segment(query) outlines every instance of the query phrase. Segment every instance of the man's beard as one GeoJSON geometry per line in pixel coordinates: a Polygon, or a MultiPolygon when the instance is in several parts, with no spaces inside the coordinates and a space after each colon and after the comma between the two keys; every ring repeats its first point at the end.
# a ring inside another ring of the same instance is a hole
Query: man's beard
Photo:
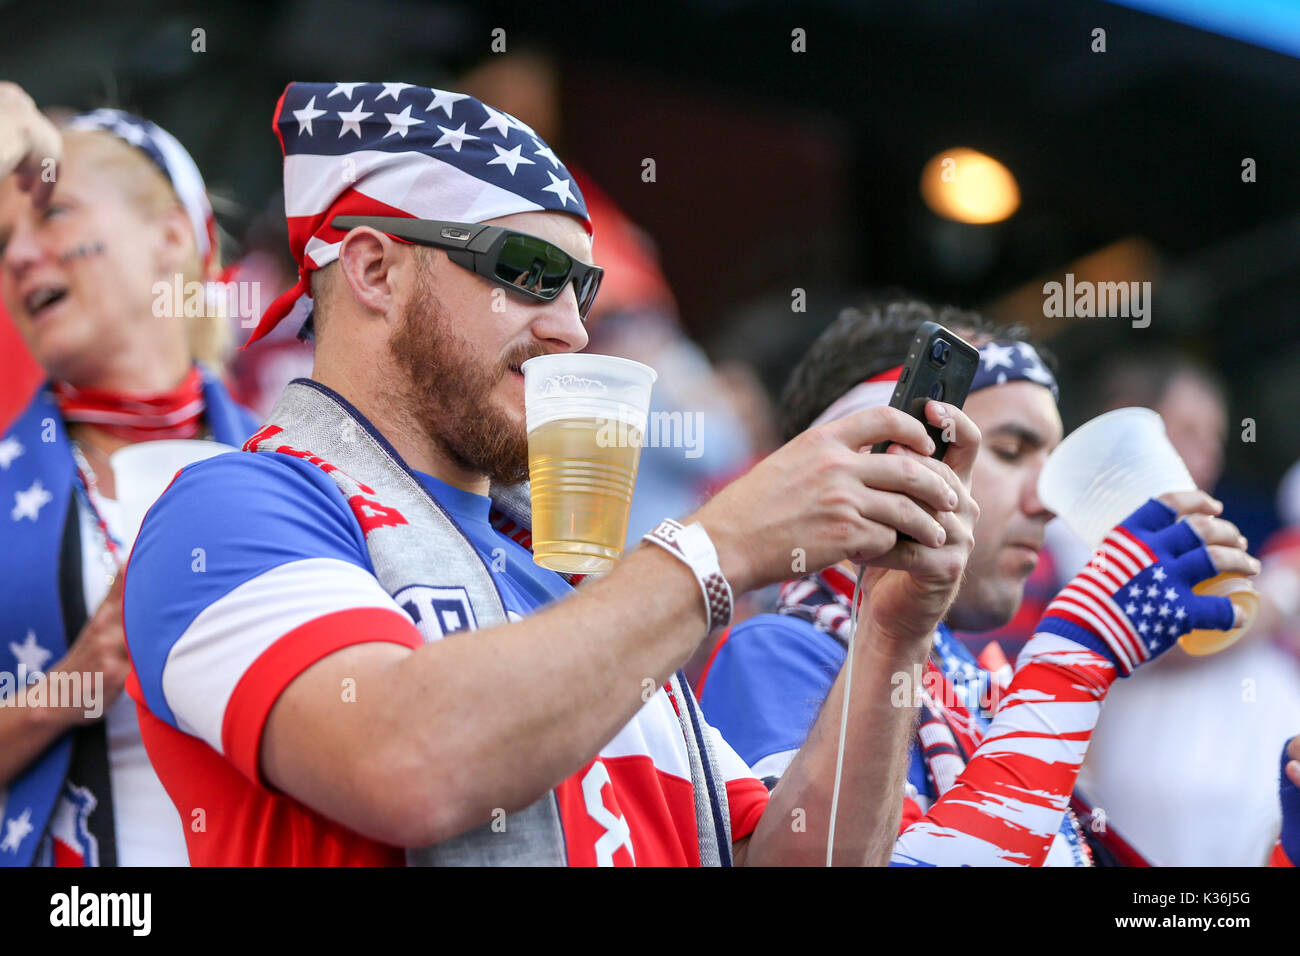
{"type": "Polygon", "coordinates": [[[403,324],[390,341],[390,351],[398,367],[405,373],[405,405],[414,422],[437,447],[463,469],[486,476],[495,484],[515,484],[528,478],[528,448],[526,431],[489,402],[492,390],[512,366],[547,352],[541,346],[516,348],[497,365],[477,367],[467,363],[474,351],[466,340],[455,332],[454,324],[428,282],[422,281],[421,294],[414,295],[403,317],[403,324]]]}

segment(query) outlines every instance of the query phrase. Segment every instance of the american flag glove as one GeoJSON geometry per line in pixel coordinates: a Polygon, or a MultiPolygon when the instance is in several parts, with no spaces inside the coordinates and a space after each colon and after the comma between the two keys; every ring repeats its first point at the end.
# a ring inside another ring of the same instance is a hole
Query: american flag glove
{"type": "Polygon", "coordinates": [[[1055,634],[1085,646],[1113,662],[1121,676],[1128,676],[1141,664],[1162,654],[1182,635],[1200,629],[1230,630],[1234,620],[1234,608],[1229,598],[1194,595],[1193,588],[1218,573],[1201,538],[1186,521],[1177,520],[1177,511],[1151,498],[1108,534],[1088,563],[1050,603],[1035,632],[1055,634]]]}

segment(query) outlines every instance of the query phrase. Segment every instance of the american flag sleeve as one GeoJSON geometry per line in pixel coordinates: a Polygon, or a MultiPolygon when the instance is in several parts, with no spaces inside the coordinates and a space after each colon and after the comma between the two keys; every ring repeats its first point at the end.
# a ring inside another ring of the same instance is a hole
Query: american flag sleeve
{"type": "Polygon", "coordinates": [[[988,731],[955,784],[941,796],[927,814],[906,829],[895,846],[894,865],[1042,865],[1061,824],[1104,697],[1113,681],[1169,649],[1178,637],[1196,628],[1228,628],[1234,619],[1232,605],[1226,598],[1197,596],[1192,588],[1217,573],[1200,536],[1171,508],[1151,498],[1106,536],[1090,563],[1052,600],[1020,657],[1016,673],[988,731]]]}
{"type": "Polygon", "coordinates": [[[1025,646],[1012,681],[983,740],[955,784],[921,818],[904,830],[895,846],[892,865],[1042,866],[1061,823],[1105,694],[1117,675],[1114,665],[1099,654],[1058,635],[1039,633],[1025,646]]]}

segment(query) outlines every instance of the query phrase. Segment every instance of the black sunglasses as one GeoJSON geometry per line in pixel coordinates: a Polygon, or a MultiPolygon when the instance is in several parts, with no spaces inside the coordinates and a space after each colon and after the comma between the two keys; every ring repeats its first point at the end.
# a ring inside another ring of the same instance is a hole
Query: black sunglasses
{"type": "Polygon", "coordinates": [[[579,261],[554,244],[538,237],[497,226],[399,217],[347,216],[334,217],[330,226],[345,231],[360,226],[368,226],[397,238],[445,250],[451,261],[527,297],[549,302],[555,299],[570,281],[574,284],[580,318],[584,323],[598,291],[603,274],[602,268],[579,261]]]}

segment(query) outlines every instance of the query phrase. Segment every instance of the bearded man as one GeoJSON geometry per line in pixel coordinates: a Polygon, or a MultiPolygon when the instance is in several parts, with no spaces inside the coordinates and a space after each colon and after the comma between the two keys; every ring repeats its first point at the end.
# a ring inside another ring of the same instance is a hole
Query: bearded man
{"type": "Polygon", "coordinates": [[[886,863],[899,822],[912,710],[889,705],[890,674],[917,666],[962,577],[978,512],[967,490],[979,432],[959,409],[931,401],[926,416],[954,436],[945,465],[928,457],[935,448],[921,423],[891,408],[872,409],[799,436],[680,524],[668,519],[606,577],[580,586],[531,561],[522,365],[530,357],[584,348],[584,319],[599,286],[585,205],[564,166],[527,124],[466,95],[396,83],[289,84],[274,118],[285,154],[286,217],[301,280],[270,307],[250,342],[312,304],[313,378],[294,381],[245,449],[183,469],[145,521],[129,565],[123,608],[143,737],[157,771],[185,822],[191,863],[712,865],[822,861],[827,850],[839,707],[771,794],[702,716],[680,669],[705,637],[729,623],[732,593],[785,579],[796,548],[817,568],[849,558],[874,570],[847,734],[855,756],[839,787],[846,813],[834,839],[837,863],[886,863]],[[863,453],[879,441],[895,442],[891,454],[863,453]]]}

